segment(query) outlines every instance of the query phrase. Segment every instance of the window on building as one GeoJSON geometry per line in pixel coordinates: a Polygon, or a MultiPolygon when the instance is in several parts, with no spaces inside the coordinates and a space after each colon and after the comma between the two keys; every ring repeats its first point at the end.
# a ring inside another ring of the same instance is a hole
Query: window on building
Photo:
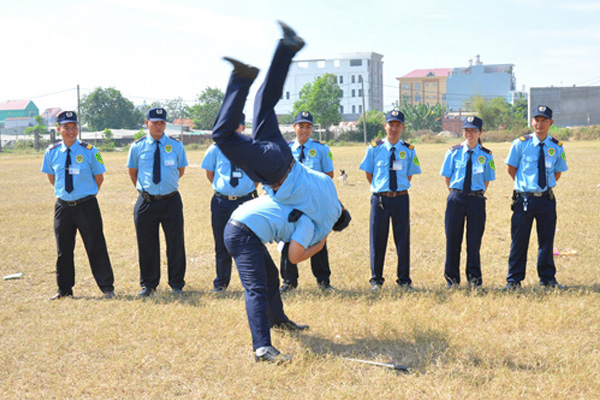
{"type": "Polygon", "coordinates": [[[362,107],[362,105],[359,105],[358,107],[359,113],[362,113],[363,112],[362,107]]]}
{"type": "Polygon", "coordinates": [[[351,78],[351,83],[355,83],[356,82],[355,79],[355,75],[352,75],[351,78]]]}
{"type": "Polygon", "coordinates": [[[429,83],[427,83],[426,82],[425,87],[429,87],[429,83]]]}
{"type": "Polygon", "coordinates": [[[339,78],[339,84],[343,84],[343,76],[341,75],[337,78],[339,78]]]}
{"type": "Polygon", "coordinates": [[[340,91],[341,93],[340,97],[343,98],[344,97],[344,93],[343,90],[340,91]]]}
{"type": "Polygon", "coordinates": [[[435,83],[433,83],[432,86],[435,87],[438,85],[435,83]]]}
{"type": "Polygon", "coordinates": [[[415,101],[417,102],[421,102],[421,96],[420,94],[416,94],[415,97],[415,101]]]}
{"type": "Polygon", "coordinates": [[[356,97],[355,93],[355,89],[352,89],[351,94],[352,92],[352,97],[356,97]]]}
{"type": "Polygon", "coordinates": [[[362,89],[358,89],[358,96],[361,97],[362,97],[362,89]]]}
{"type": "Polygon", "coordinates": [[[362,75],[358,75],[358,81],[359,83],[363,82],[363,80],[362,75]]]}
{"type": "Polygon", "coordinates": [[[354,105],[352,105],[352,113],[355,114],[356,112],[356,106],[354,105]]]}
{"type": "Polygon", "coordinates": [[[351,67],[362,66],[362,60],[360,59],[351,59],[350,61],[350,65],[351,67]]]}
{"type": "Polygon", "coordinates": [[[343,114],[344,114],[344,106],[340,106],[340,113],[343,114]]]}
{"type": "Polygon", "coordinates": [[[402,86],[403,90],[408,90],[410,89],[410,85],[407,83],[403,83],[402,86]]]}
{"type": "Polygon", "coordinates": [[[417,90],[421,90],[421,83],[414,83],[414,89],[417,90]]]}
{"type": "Polygon", "coordinates": [[[286,100],[289,100],[290,98],[290,93],[288,90],[286,93],[286,100]]]}
{"type": "Polygon", "coordinates": [[[299,61],[298,64],[298,68],[306,69],[309,68],[309,63],[306,61],[299,61]]]}

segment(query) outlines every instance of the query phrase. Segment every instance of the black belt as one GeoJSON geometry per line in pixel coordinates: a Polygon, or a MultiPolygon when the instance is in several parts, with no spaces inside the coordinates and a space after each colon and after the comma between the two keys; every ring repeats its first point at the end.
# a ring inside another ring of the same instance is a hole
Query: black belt
{"type": "Polygon", "coordinates": [[[516,194],[522,197],[530,197],[528,196],[535,197],[542,197],[546,196],[552,199],[554,196],[552,189],[551,188],[546,191],[538,192],[516,192],[516,194]]]}
{"type": "Polygon", "coordinates": [[[148,197],[152,200],[159,200],[171,197],[178,193],[179,192],[175,191],[164,195],[152,195],[148,194],[148,197]]]}
{"type": "Polygon", "coordinates": [[[258,197],[257,191],[255,190],[250,193],[246,195],[242,196],[229,195],[225,195],[218,192],[215,192],[215,196],[219,198],[221,198],[232,201],[244,200],[249,200],[258,197]]]}
{"type": "Polygon", "coordinates": [[[236,220],[230,219],[228,222],[228,223],[241,229],[245,231],[254,235],[256,234],[246,225],[236,220]]]}
{"type": "Polygon", "coordinates": [[[408,191],[406,190],[402,190],[404,191],[393,191],[381,192],[375,193],[375,195],[389,197],[396,197],[406,195],[408,195],[408,191]]]}
{"type": "Polygon", "coordinates": [[[63,205],[67,205],[68,206],[73,207],[90,200],[96,197],[95,195],[90,195],[83,198],[77,200],[71,201],[66,201],[59,198],[57,198],[57,202],[58,202],[63,205]]]}
{"type": "MultiPolygon", "coordinates": [[[[468,196],[477,197],[484,197],[484,191],[482,190],[479,190],[475,191],[470,191],[468,194],[468,196]]],[[[451,188],[450,190],[454,192],[463,194],[464,192],[463,190],[451,188]]]]}

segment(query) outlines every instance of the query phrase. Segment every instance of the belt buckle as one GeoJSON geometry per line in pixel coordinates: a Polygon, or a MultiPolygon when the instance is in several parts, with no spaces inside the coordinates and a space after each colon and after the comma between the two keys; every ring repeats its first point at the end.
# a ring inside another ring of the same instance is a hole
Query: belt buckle
{"type": "Polygon", "coordinates": [[[542,192],[534,192],[533,195],[535,197],[542,197],[544,193],[542,192]]]}
{"type": "Polygon", "coordinates": [[[77,205],[77,200],[73,201],[67,201],[67,205],[71,207],[73,207],[77,205]]]}
{"type": "Polygon", "coordinates": [[[229,195],[231,196],[228,196],[228,200],[234,201],[238,199],[238,196],[233,195],[229,195]]]}

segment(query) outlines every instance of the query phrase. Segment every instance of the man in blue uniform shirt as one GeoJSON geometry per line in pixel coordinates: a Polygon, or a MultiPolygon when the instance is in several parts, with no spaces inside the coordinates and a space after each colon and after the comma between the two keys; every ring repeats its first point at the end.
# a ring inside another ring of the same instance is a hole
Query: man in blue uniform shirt
{"type": "MultiPolygon", "coordinates": [[[[215,193],[211,201],[211,220],[215,244],[216,262],[216,277],[213,282],[213,293],[224,292],[230,283],[232,263],[232,258],[225,246],[223,234],[226,225],[233,211],[244,202],[257,197],[256,184],[240,169],[229,161],[214,143],[207,150],[201,166],[206,172],[207,178],[212,184],[215,193]]],[[[236,132],[243,133],[245,126],[245,119],[242,113],[242,120],[236,132]]]]}
{"type": "Polygon", "coordinates": [[[188,164],[184,147],[180,141],[169,137],[165,134],[167,114],[163,108],[151,108],[146,115],[146,122],[149,132],[147,136],[136,141],[130,148],[127,165],[131,181],[140,194],[134,208],[134,221],[137,235],[140,269],[140,282],[142,289],[138,296],[146,297],[154,292],[160,281],[160,258],[159,225],[162,225],[166,240],[169,284],[173,294],[180,294],[185,284],[184,278],[186,267],[186,261],[184,241],[184,223],[181,197],[178,191],[178,181],[183,175],[188,164]]]}
{"type": "Polygon", "coordinates": [[[58,291],[50,300],[58,299],[73,295],[72,288],[75,284],[74,251],[76,234],[78,229],[84,243],[94,278],[107,299],[114,298],[114,278],[105,240],[101,215],[96,196],[104,180],[103,174],[106,170],[101,155],[95,147],[77,139],[78,131],[76,112],[64,111],[57,116],[58,131],[63,140],[49,146],[45,154],[41,171],[47,174],[50,182],[54,187],[56,199],[54,218],[54,227],[58,253],[56,272],[58,291]]]}
{"type": "Polygon", "coordinates": [[[509,174],[514,181],[513,206],[513,215],[511,221],[511,242],[506,290],[510,290],[520,288],[525,275],[528,246],[533,223],[535,219],[539,246],[537,264],[537,270],[541,286],[553,288],[566,288],[557,282],[553,253],[553,248],[557,217],[556,210],[556,199],[552,189],[557,184],[562,172],[567,171],[566,156],[561,142],[547,135],[553,123],[551,108],[540,104],[534,110],[532,118],[534,133],[515,139],[512,144],[506,162],[509,174]]]}
{"type": "Polygon", "coordinates": [[[342,210],[333,181],[323,174],[313,171],[294,161],[290,148],[281,135],[274,109],[282,93],[283,86],[292,58],[305,44],[288,25],[280,22],[284,34],[278,45],[265,80],[255,98],[252,139],[235,131],[250,87],[258,73],[258,69],[229,58],[234,67],[225,94],[224,100],[214,125],[212,137],[223,153],[253,180],[262,183],[269,196],[256,199],[242,205],[234,213],[224,232],[226,247],[235,260],[245,292],[247,312],[253,338],[256,361],[280,361],[286,358],[270,344],[269,326],[278,325],[285,330],[300,330],[307,327],[296,325],[285,317],[280,305],[279,281],[277,269],[262,242],[274,240],[290,242],[288,256],[293,264],[311,257],[321,249],[330,230],[343,230],[350,221],[349,212],[342,210]]]}
{"type": "Polygon", "coordinates": [[[413,146],[399,139],[405,127],[404,122],[404,116],[400,111],[394,110],[386,114],[385,130],[387,135],[386,139],[374,142],[369,147],[359,168],[365,172],[372,193],[371,200],[370,227],[370,240],[371,288],[372,292],[380,291],[384,282],[383,269],[389,231],[390,218],[391,219],[398,260],[397,269],[397,283],[401,288],[411,289],[410,268],[410,225],[408,189],[413,175],[421,173],[420,164],[413,146]]]}
{"type": "MultiPolygon", "coordinates": [[[[296,133],[296,140],[290,142],[290,146],[293,156],[298,162],[315,171],[321,172],[332,178],[334,169],[331,152],[328,146],[317,141],[313,141],[310,137],[313,129],[313,117],[308,111],[301,111],[295,117],[293,126],[296,133]]],[[[319,288],[324,291],[330,291],[334,290],[330,283],[331,270],[330,270],[327,247],[326,243],[322,250],[316,254],[311,259],[311,269],[317,281],[319,288]]],[[[286,253],[289,248],[285,247],[282,253],[280,265],[281,273],[283,284],[280,290],[283,294],[297,288],[298,283],[298,268],[296,264],[290,263],[286,253]]]]}
{"type": "Polygon", "coordinates": [[[467,231],[466,236],[467,240],[466,277],[471,288],[479,288],[482,284],[482,279],[480,255],[481,242],[485,227],[486,215],[485,203],[486,199],[484,195],[490,181],[495,180],[495,167],[492,152],[480,144],[483,122],[479,117],[466,117],[463,123],[463,134],[466,140],[461,144],[452,147],[447,151],[440,173],[444,178],[449,191],[445,216],[446,248],[445,270],[444,275],[449,289],[460,285],[460,258],[464,229],[466,220],[467,231]]]}

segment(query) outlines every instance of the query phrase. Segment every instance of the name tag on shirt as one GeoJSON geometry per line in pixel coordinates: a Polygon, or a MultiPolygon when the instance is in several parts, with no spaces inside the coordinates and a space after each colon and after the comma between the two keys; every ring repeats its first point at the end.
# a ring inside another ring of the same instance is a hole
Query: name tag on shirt
{"type": "Polygon", "coordinates": [[[232,177],[235,178],[242,178],[242,176],[243,176],[241,171],[233,171],[232,173],[232,177]]]}
{"type": "Polygon", "coordinates": [[[474,168],[473,173],[476,174],[480,174],[484,172],[484,171],[483,167],[479,166],[479,167],[474,168]]]}
{"type": "Polygon", "coordinates": [[[545,165],[546,168],[552,168],[552,161],[550,161],[546,160],[545,165]]]}
{"type": "Polygon", "coordinates": [[[392,167],[393,170],[398,171],[402,170],[403,167],[402,162],[403,161],[398,160],[394,160],[392,167]]]}
{"type": "Polygon", "coordinates": [[[79,175],[80,173],[80,168],[78,167],[73,166],[69,167],[69,174],[72,175],[79,175]]]}
{"type": "Polygon", "coordinates": [[[165,166],[171,166],[175,165],[175,160],[173,159],[166,159],[164,163],[165,166]]]}

